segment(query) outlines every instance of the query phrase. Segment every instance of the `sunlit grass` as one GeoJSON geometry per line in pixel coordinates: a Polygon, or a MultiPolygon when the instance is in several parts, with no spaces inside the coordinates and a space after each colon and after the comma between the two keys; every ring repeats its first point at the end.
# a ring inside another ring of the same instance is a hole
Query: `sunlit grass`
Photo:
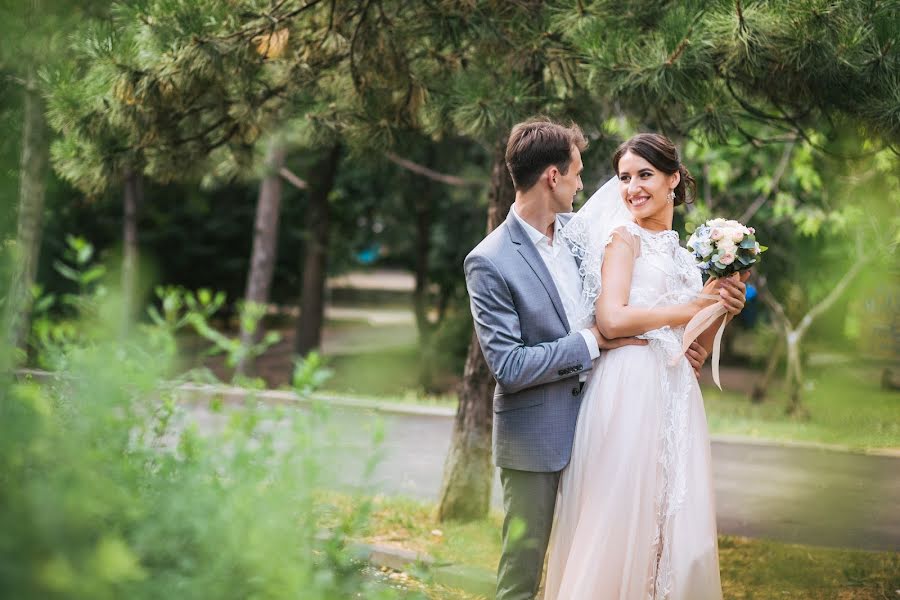
{"type": "MultiPolygon", "coordinates": [[[[782,597],[793,600],[868,599],[893,598],[900,587],[900,554],[812,547],[723,535],[719,537],[720,565],[724,598],[738,600],[765,600],[782,597]]],[[[501,516],[494,512],[489,518],[469,523],[450,522],[438,523],[434,506],[406,499],[379,497],[372,499],[373,507],[368,524],[362,533],[366,542],[425,552],[437,562],[470,565],[494,573],[499,559],[501,516]]],[[[328,498],[339,510],[349,510],[354,503],[345,496],[329,493],[328,498]]],[[[430,598],[460,597],[442,593],[432,590],[430,598]]]]}
{"type": "Polygon", "coordinates": [[[871,370],[842,368],[809,372],[810,387],[804,393],[803,402],[809,414],[808,418],[791,418],[784,413],[788,401],[781,390],[761,404],[751,404],[746,395],[710,388],[704,389],[705,406],[711,433],[737,435],[782,441],[800,441],[844,445],[855,449],[900,447],[900,420],[897,413],[900,408],[900,392],[880,389],[878,376],[871,370]]]}

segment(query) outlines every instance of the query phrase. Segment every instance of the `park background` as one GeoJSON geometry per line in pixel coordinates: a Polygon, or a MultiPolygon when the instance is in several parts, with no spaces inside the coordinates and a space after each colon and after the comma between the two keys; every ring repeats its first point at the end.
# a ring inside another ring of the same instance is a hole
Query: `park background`
{"type": "MultiPolygon", "coordinates": [[[[675,215],[683,242],[696,224],[717,215],[753,225],[768,250],[755,273],[747,308],[726,332],[721,392],[703,375],[710,430],[720,438],[804,445],[826,452],[895,456],[900,447],[897,243],[900,239],[900,6],[897,1],[499,1],[149,0],[114,2],[30,0],[0,3],[3,40],[0,50],[0,179],[4,334],[2,391],[0,591],[12,597],[434,597],[478,597],[477,581],[497,563],[497,518],[490,453],[492,379],[474,340],[461,264],[468,251],[505,216],[515,196],[502,158],[509,127],[534,114],[578,123],[588,136],[582,200],[612,174],[608,158],[619,143],[638,131],[661,131],[673,139],[698,182],[697,200],[675,215]],[[353,426],[354,447],[347,449],[348,421],[338,413],[352,405],[365,412],[455,415],[446,455],[431,465],[441,489],[424,500],[381,493],[374,475],[385,463],[409,460],[384,451],[394,433],[375,417],[353,426]],[[432,556],[411,569],[362,567],[359,542],[432,556]],[[477,573],[441,583],[434,565],[445,562],[477,573]],[[353,485],[328,483],[333,471],[352,473],[353,485]]],[[[726,598],[888,598],[900,587],[896,534],[878,553],[728,536],[720,540],[726,598]]],[[[896,487],[870,491],[888,506],[897,507],[896,487]]]]}

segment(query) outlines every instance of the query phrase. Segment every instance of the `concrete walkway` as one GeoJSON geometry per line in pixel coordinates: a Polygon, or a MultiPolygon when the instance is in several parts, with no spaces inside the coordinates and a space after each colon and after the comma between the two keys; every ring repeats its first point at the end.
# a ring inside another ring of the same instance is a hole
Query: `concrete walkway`
{"type": "MultiPolygon", "coordinates": [[[[733,439],[712,441],[719,532],[809,545],[900,551],[900,457],[872,456],[816,448],[794,447],[733,439]]],[[[411,415],[399,407],[386,411],[371,411],[363,401],[334,409],[327,434],[334,440],[327,471],[333,474],[329,484],[341,488],[363,488],[371,492],[406,496],[432,502],[438,499],[444,462],[454,421],[446,409],[416,410],[411,415]],[[367,479],[362,465],[376,451],[380,459],[374,472],[367,479]],[[384,431],[384,442],[377,446],[371,442],[379,429],[384,431]]],[[[202,430],[212,430],[226,417],[208,412],[203,401],[189,403],[188,418],[198,423],[202,430]]],[[[297,405],[290,393],[268,392],[269,401],[297,405]]],[[[500,510],[500,489],[495,477],[492,505],[500,510]]]]}

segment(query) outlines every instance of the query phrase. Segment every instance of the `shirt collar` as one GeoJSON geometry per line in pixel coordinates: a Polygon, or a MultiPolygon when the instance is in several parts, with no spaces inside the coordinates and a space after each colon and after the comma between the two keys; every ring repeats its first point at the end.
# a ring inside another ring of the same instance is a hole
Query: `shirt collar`
{"type": "MultiPolygon", "coordinates": [[[[536,245],[544,241],[549,241],[549,238],[544,233],[540,232],[522,218],[518,213],[518,212],[514,203],[511,208],[515,217],[522,226],[532,243],[536,245]]],[[[559,225],[559,218],[557,214],[556,219],[555,230],[557,234],[560,228],[559,225]]]]}

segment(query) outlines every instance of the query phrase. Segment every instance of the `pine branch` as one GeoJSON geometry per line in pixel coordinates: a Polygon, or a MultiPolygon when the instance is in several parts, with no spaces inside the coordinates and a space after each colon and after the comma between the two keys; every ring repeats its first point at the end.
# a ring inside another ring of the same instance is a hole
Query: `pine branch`
{"type": "Polygon", "coordinates": [[[336,0],[331,0],[328,21],[328,25],[317,46],[317,50],[321,50],[324,46],[324,45],[332,31],[334,26],[334,18],[336,6],[336,0]]]}
{"type": "Polygon", "coordinates": [[[173,145],[178,146],[194,141],[203,139],[212,132],[226,123],[228,119],[228,115],[222,117],[211,125],[197,134],[184,138],[179,138],[174,140],[173,145]]]}
{"type": "MultiPolygon", "coordinates": [[[[282,21],[289,20],[304,11],[317,5],[324,0],[311,0],[307,3],[282,15],[276,16],[273,15],[274,9],[264,15],[260,15],[258,18],[266,18],[269,22],[262,26],[257,26],[254,28],[250,26],[243,27],[232,33],[218,38],[213,38],[223,41],[228,41],[237,38],[242,38],[249,41],[258,36],[263,34],[276,24],[282,21]]],[[[286,2],[282,0],[278,8],[286,2]]]]}
{"type": "Polygon", "coordinates": [[[372,0],[366,0],[360,14],[359,20],[354,29],[350,42],[350,50],[349,63],[352,81],[356,90],[361,92],[362,86],[361,78],[356,61],[356,47],[360,32],[365,21],[372,0]]]}
{"type": "Polygon", "coordinates": [[[701,10],[693,19],[685,35],[679,43],[678,45],[668,58],[665,63],[666,66],[672,66],[676,60],[680,57],[690,43],[690,37],[692,34],[695,25],[703,15],[705,11],[701,10]]]}
{"type": "Polygon", "coordinates": [[[768,193],[761,193],[740,217],[738,221],[742,223],[747,223],[763,205],[766,201],[777,193],[781,178],[782,178],[790,161],[791,156],[796,143],[796,138],[789,142],[785,149],[773,175],[771,187],[768,193]]]}
{"type": "Polygon", "coordinates": [[[444,183],[449,185],[467,187],[482,187],[485,182],[478,180],[467,179],[456,176],[441,173],[407,159],[402,158],[391,152],[385,152],[385,156],[392,162],[412,172],[438,182],[444,183]]]}
{"type": "Polygon", "coordinates": [[[743,13],[741,2],[740,0],[736,0],[735,2],[738,19],[740,33],[745,35],[748,29],[743,13]]]}
{"type": "Polygon", "coordinates": [[[305,181],[300,178],[286,167],[282,167],[279,171],[279,174],[286,180],[299,189],[307,189],[308,185],[305,181]]]}
{"type": "Polygon", "coordinates": [[[36,88],[27,81],[26,80],[14,75],[7,75],[6,79],[18,85],[24,87],[28,91],[35,91],[36,88]]]}
{"type": "Polygon", "coordinates": [[[783,121],[787,120],[782,116],[767,113],[755,107],[737,94],[732,85],[731,79],[725,75],[723,78],[726,88],[734,100],[747,112],[768,122],[775,121],[783,121]]]}

